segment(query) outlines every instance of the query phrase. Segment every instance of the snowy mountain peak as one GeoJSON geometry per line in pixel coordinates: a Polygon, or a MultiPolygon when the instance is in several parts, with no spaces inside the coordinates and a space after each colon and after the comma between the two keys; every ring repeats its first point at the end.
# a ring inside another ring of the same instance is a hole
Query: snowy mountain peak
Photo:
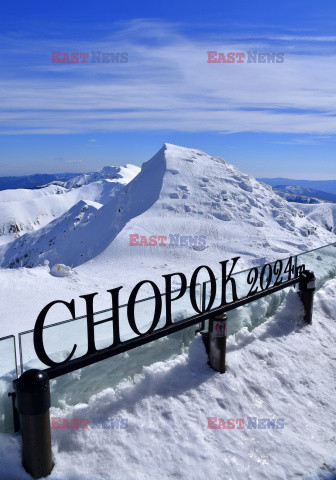
{"type": "Polygon", "coordinates": [[[140,171],[140,168],[134,165],[130,164],[126,164],[125,166],[106,166],[101,171],[95,172],[80,175],[66,182],[65,187],[69,189],[72,188],[76,188],[101,180],[105,180],[116,181],[121,184],[125,184],[132,180],[140,171]]]}
{"type": "MultiPolygon", "coordinates": [[[[273,259],[335,241],[335,235],[314,222],[307,220],[302,212],[274,193],[270,186],[261,183],[218,158],[197,150],[164,143],[162,148],[148,161],[144,163],[140,172],[132,181],[118,189],[110,200],[80,223],[80,228],[66,228],[62,233],[62,242],[58,233],[61,227],[57,222],[53,222],[34,234],[27,234],[2,250],[2,266],[15,266],[23,261],[24,265],[33,266],[48,258],[51,264],[58,263],[77,266],[92,259],[91,268],[105,268],[107,263],[115,264],[116,259],[123,259],[123,266],[129,264],[129,269],[136,268],[149,254],[151,266],[164,263],[181,267],[181,263],[197,265],[204,262],[204,249],[208,264],[233,255],[242,255],[247,263],[251,264],[251,259],[273,259]],[[166,238],[165,249],[155,245],[150,246],[146,239],[151,235],[162,236],[166,238]],[[131,235],[143,240],[134,243],[130,242],[131,235]],[[48,238],[55,238],[55,242],[49,246],[48,238]],[[171,244],[171,238],[178,239],[178,244],[171,244]],[[202,236],[201,245],[196,241],[202,236]]],[[[108,167],[111,175],[124,174],[123,167],[108,167]]]]}

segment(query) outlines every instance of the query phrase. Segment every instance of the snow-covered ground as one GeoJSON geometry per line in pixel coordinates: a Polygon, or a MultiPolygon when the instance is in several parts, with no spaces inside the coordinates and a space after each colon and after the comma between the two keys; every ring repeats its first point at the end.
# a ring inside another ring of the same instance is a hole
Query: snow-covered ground
{"type": "MultiPolygon", "coordinates": [[[[272,315],[282,299],[265,301],[231,314],[230,333],[237,331],[236,326],[245,327],[228,339],[228,371],[223,377],[209,369],[200,337],[193,338],[190,329],[180,336],[162,339],[134,353],[112,359],[110,369],[102,363],[64,377],[52,384],[53,406],[52,417],[124,419],[126,429],[53,430],[53,443],[56,465],[50,479],[71,480],[179,478],[184,479],[294,479],[317,473],[323,467],[328,474],[335,456],[335,350],[336,280],[332,280],[317,293],[313,327],[302,324],[302,305],[293,290],[275,317],[250,332],[246,329],[272,315]],[[208,417],[243,419],[248,423],[248,417],[273,420],[283,428],[249,429],[207,429],[208,417]]],[[[0,336],[32,329],[39,311],[50,301],[76,299],[76,316],[84,314],[85,302],[78,299],[79,295],[96,292],[95,311],[110,307],[111,297],[106,290],[123,285],[120,303],[125,303],[133,286],[145,278],[155,281],[163,293],[163,274],[181,271],[189,278],[196,266],[207,264],[220,276],[219,261],[241,256],[237,271],[336,242],[336,235],[327,229],[317,216],[310,218],[311,208],[327,205],[293,205],[276,195],[270,187],[241,172],[221,159],[197,150],[166,144],[138,172],[137,167],[107,167],[100,172],[80,176],[64,185],[51,185],[35,191],[21,190],[0,192],[0,225],[7,225],[12,216],[23,227],[17,234],[27,233],[13,240],[13,233],[5,229],[0,250],[1,317],[0,336]],[[162,246],[152,244],[153,235],[161,238],[162,246]]],[[[19,464],[20,436],[0,435],[0,480],[29,478],[19,464]]],[[[307,266],[318,273],[319,285],[335,273],[333,246],[324,254],[319,252],[306,256],[307,266]]],[[[48,323],[67,319],[64,309],[56,307],[48,317],[48,323]]],[[[148,315],[143,313],[141,323],[148,323],[148,315]]],[[[153,293],[143,288],[143,297],[153,293]]]]}
{"type": "MultiPolygon", "coordinates": [[[[53,197],[71,197],[71,201],[61,216],[40,228],[0,247],[0,281],[6,302],[1,310],[0,336],[32,328],[39,312],[49,302],[56,299],[70,300],[85,293],[100,292],[95,301],[96,310],[110,308],[110,297],[106,290],[123,285],[121,296],[122,304],[127,301],[129,291],[136,283],[146,278],[157,282],[162,291],[163,284],[162,274],[182,271],[189,277],[196,267],[202,264],[209,265],[219,277],[220,271],[218,262],[240,255],[238,270],[335,242],[336,235],[314,221],[306,218],[301,208],[296,208],[274,193],[270,187],[241,172],[221,159],[197,150],[165,144],[153,158],[144,164],[139,175],[130,167],[131,173],[122,172],[124,185],[120,185],[120,178],[100,178],[111,173],[108,168],[99,173],[82,176],[68,185],[70,191],[53,197]],[[51,276],[46,268],[37,266],[47,259],[51,267],[59,263],[74,267],[71,277],[60,278],[51,276]],[[152,235],[167,237],[164,246],[152,246],[146,245],[152,235]],[[138,235],[136,243],[142,242],[142,246],[131,246],[131,235],[138,235]],[[111,197],[109,186],[113,181],[119,182],[111,197]],[[172,246],[170,234],[182,244],[172,246]],[[21,263],[35,268],[6,268],[10,266],[20,267],[21,263]]],[[[55,310],[49,318],[54,321],[68,319],[55,310]]],[[[78,302],[77,316],[84,313],[84,302],[78,302]]],[[[24,206],[23,192],[19,191],[17,201],[24,206]]],[[[141,293],[144,297],[152,294],[152,290],[144,288],[141,293]]],[[[47,202],[45,197],[40,197],[39,206],[47,202]]],[[[3,195],[16,195],[14,190],[3,195]]],[[[35,191],[41,195],[45,189],[35,191]]],[[[62,188],[51,186],[46,188],[62,188]]]]}
{"type": "MultiPolygon", "coordinates": [[[[336,437],[335,430],[336,406],[334,401],[336,385],[334,362],[336,358],[335,338],[336,334],[336,279],[330,281],[316,294],[313,325],[304,325],[302,305],[296,293],[291,291],[284,306],[272,319],[250,332],[244,329],[228,339],[227,356],[228,371],[223,375],[213,372],[207,364],[207,357],[200,336],[194,338],[189,350],[166,361],[147,366],[132,380],[126,379],[113,388],[98,392],[85,403],[51,410],[51,416],[63,419],[90,419],[95,424],[85,429],[52,429],[52,442],[56,465],[49,480],[162,479],[263,479],[334,479],[336,437]],[[219,429],[208,429],[209,423],[223,426],[219,429]],[[115,425],[128,428],[108,428],[115,419],[115,425]],[[232,428],[226,428],[230,419],[232,428]],[[261,428],[252,428],[255,422],[261,428]]],[[[0,435],[1,479],[22,480],[30,478],[20,465],[20,436],[0,435]]],[[[73,382],[79,381],[80,373],[73,375],[73,382]]]]}
{"type": "Polygon", "coordinates": [[[140,168],[133,165],[127,165],[123,167],[106,167],[99,172],[76,177],[61,185],[52,184],[40,189],[23,189],[5,190],[0,192],[0,244],[8,243],[28,232],[34,231],[46,225],[66,212],[80,201],[95,202],[100,206],[110,200],[118,189],[133,179],[139,172],[140,168]]]}
{"type": "Polygon", "coordinates": [[[78,188],[98,181],[105,180],[122,185],[129,183],[139,172],[140,168],[134,165],[130,164],[126,164],[125,166],[110,166],[104,167],[101,171],[97,172],[93,172],[88,174],[83,174],[69,180],[64,185],[67,189],[78,188]]]}
{"type": "Polygon", "coordinates": [[[306,204],[314,204],[326,202],[330,202],[331,203],[336,202],[336,195],[319,190],[315,190],[310,188],[301,186],[283,185],[273,187],[273,190],[279,195],[287,200],[291,202],[296,202],[306,204]]]}
{"type": "Polygon", "coordinates": [[[296,207],[301,209],[305,214],[307,218],[316,222],[323,226],[325,228],[335,233],[336,231],[336,203],[319,203],[321,204],[307,205],[299,204],[295,204],[296,207]]]}

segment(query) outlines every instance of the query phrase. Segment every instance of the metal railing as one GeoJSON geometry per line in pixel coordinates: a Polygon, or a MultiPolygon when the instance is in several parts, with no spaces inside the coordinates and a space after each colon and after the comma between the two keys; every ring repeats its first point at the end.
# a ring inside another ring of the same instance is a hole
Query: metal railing
{"type": "MultiPolygon", "coordinates": [[[[209,317],[209,312],[199,315],[191,315],[191,310],[188,306],[182,304],[174,313],[173,324],[167,329],[163,331],[159,324],[157,329],[149,335],[138,338],[129,338],[122,344],[103,354],[101,358],[110,358],[132,349],[139,353],[139,361],[134,361],[140,369],[143,358],[142,349],[136,348],[143,346],[152,341],[165,337],[169,335],[169,339],[175,339],[171,346],[162,353],[162,357],[155,357],[154,361],[167,359],[171,355],[178,352],[191,341],[194,331],[204,329],[206,321],[209,317]],[[174,335],[188,327],[191,331],[185,339],[187,343],[179,342],[174,335]]],[[[317,288],[321,287],[326,280],[336,276],[336,243],[328,245],[298,254],[292,257],[296,267],[301,260],[305,262],[310,269],[314,270],[317,280],[317,288]]],[[[72,365],[54,371],[37,361],[33,348],[33,329],[19,334],[19,349],[21,374],[26,370],[34,367],[46,370],[52,378],[74,370],[76,365],[81,365],[77,358],[72,365]]],[[[235,320],[243,305],[250,303],[244,300],[237,303],[232,303],[231,308],[220,308],[215,302],[212,314],[219,314],[231,309],[231,317],[228,323],[228,335],[234,333],[244,326],[252,329],[270,316],[279,305],[284,298],[283,291],[291,285],[284,284],[283,288],[272,290],[267,295],[279,293],[273,309],[267,310],[262,318],[255,318],[247,324],[237,322],[234,326],[235,320]]],[[[4,347],[1,351],[1,340],[12,339],[13,344],[12,349],[13,353],[11,364],[0,370],[0,378],[7,386],[17,375],[17,369],[15,351],[15,339],[13,335],[0,340],[0,358],[8,362],[8,355],[4,354],[4,347]]],[[[80,322],[85,325],[86,315],[46,326],[44,331],[46,335],[50,332],[62,335],[62,328],[76,328],[80,322]]],[[[209,297],[209,282],[203,282],[199,287],[198,298],[203,312],[209,297]]],[[[239,281],[239,277],[246,279],[251,269],[235,273],[232,277],[239,281]]],[[[95,318],[102,319],[111,313],[111,309],[95,312],[95,318]]],[[[137,301],[136,303],[144,305],[153,301],[155,297],[149,297],[137,301]]],[[[80,368],[95,363],[93,359],[86,359],[80,368]]],[[[253,302],[265,296],[260,291],[260,296],[255,297],[253,302]]],[[[0,392],[3,398],[4,405],[6,392],[0,392]]],[[[259,273],[263,266],[254,267],[259,273]]],[[[120,305],[120,310],[125,309],[127,305],[120,305]]],[[[122,377],[116,375],[116,381],[122,377]]],[[[103,376],[100,382],[104,382],[103,376]]],[[[272,262],[274,267],[276,262],[272,262]]],[[[179,291],[174,289],[174,293],[179,291]]]]}

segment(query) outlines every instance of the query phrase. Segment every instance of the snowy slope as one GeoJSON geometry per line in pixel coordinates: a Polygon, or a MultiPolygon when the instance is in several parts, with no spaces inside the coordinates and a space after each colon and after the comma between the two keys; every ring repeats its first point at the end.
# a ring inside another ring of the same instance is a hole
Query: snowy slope
{"type": "Polygon", "coordinates": [[[318,190],[315,190],[307,187],[299,186],[283,185],[273,187],[273,190],[279,195],[287,200],[287,201],[294,202],[313,204],[327,202],[336,202],[336,195],[318,190]]]}
{"type": "Polygon", "coordinates": [[[119,189],[112,200],[108,202],[86,223],[77,228],[71,228],[64,232],[53,222],[41,230],[26,235],[0,250],[3,267],[23,265],[32,266],[40,264],[43,259],[48,259],[51,264],[60,263],[77,266],[92,260],[85,268],[92,274],[98,273],[102,268],[115,267],[117,262],[122,262],[123,269],[136,268],[149,258],[151,267],[166,264],[173,268],[183,263],[189,267],[204,263],[205,256],[210,263],[234,255],[242,255],[245,262],[250,264],[253,258],[260,263],[265,258],[273,259],[288,253],[302,251],[335,241],[335,236],[313,221],[308,221],[301,212],[274,193],[270,187],[241,172],[221,159],[196,150],[165,144],[153,158],[144,164],[140,173],[127,185],[119,189]],[[154,246],[130,246],[130,234],[136,234],[140,236],[163,235],[169,240],[170,234],[188,237],[205,237],[205,245],[172,247],[154,246]],[[56,239],[50,248],[45,247],[52,239],[56,239]]]}
{"type": "MultiPolygon", "coordinates": [[[[49,480],[105,480],[123,479],[150,480],[154,479],[199,480],[209,479],[256,480],[333,479],[335,465],[335,422],[336,408],[334,398],[336,380],[334,371],[336,324],[336,280],[331,280],[316,296],[313,325],[304,325],[302,318],[302,306],[296,293],[291,292],[283,309],[271,320],[251,332],[244,330],[229,338],[227,344],[227,373],[221,375],[211,370],[200,337],[195,338],[189,351],[166,362],[159,362],[143,368],[141,373],[133,379],[126,379],[114,388],[109,388],[91,397],[88,402],[70,406],[65,400],[62,408],[52,408],[50,416],[71,420],[75,418],[88,419],[97,426],[78,430],[52,429],[52,442],[56,464],[49,480]],[[228,419],[233,419],[234,428],[208,429],[210,416],[217,425],[228,426],[228,419]],[[106,428],[118,419],[124,419],[127,428],[106,428]],[[248,418],[254,419],[262,428],[248,428],[248,418]]],[[[20,437],[12,435],[0,435],[0,460],[6,480],[24,480],[29,478],[20,463],[20,437]]],[[[73,382],[80,382],[81,372],[72,375],[73,382]]],[[[159,349],[161,344],[151,344],[152,349],[159,349]]],[[[148,355],[156,355],[149,347],[148,355]]]]}
{"type": "MultiPolygon", "coordinates": [[[[39,243],[39,247],[42,251],[47,253],[53,251],[55,245],[61,245],[69,231],[72,232],[89,222],[90,220],[102,206],[101,204],[94,202],[81,200],[62,215],[53,221],[49,223],[46,227],[42,227],[36,235],[38,235],[40,239],[39,243]]],[[[20,267],[18,256],[16,264],[9,264],[10,267],[20,267]]],[[[22,259],[22,263],[25,263],[25,258],[29,257],[29,250],[22,259]]],[[[22,245],[24,245],[24,239],[19,239],[18,242],[22,245]]]]}
{"type": "Polygon", "coordinates": [[[258,178],[259,181],[263,182],[272,186],[273,187],[285,185],[286,186],[293,186],[295,187],[300,186],[329,193],[336,195],[336,180],[304,180],[292,179],[279,177],[277,178],[258,178]]]}
{"type": "Polygon", "coordinates": [[[97,172],[93,172],[88,174],[83,174],[71,179],[65,183],[65,188],[77,188],[90,183],[96,182],[103,179],[108,179],[117,183],[126,184],[130,182],[139,172],[140,168],[131,164],[127,164],[124,166],[110,166],[104,167],[101,171],[97,172]]]}
{"type": "Polygon", "coordinates": [[[101,171],[85,176],[85,182],[82,175],[61,186],[50,185],[43,188],[32,190],[27,189],[7,190],[0,192],[0,244],[10,242],[27,232],[37,230],[47,224],[67,211],[74,205],[81,200],[97,202],[103,204],[110,200],[117,189],[129,182],[140,171],[139,167],[128,165],[124,167],[106,167],[101,171]]]}
{"type": "Polygon", "coordinates": [[[306,214],[307,219],[312,220],[318,223],[327,229],[335,233],[336,233],[336,203],[325,203],[313,205],[304,205],[300,204],[296,204],[296,207],[302,210],[306,214]]]}

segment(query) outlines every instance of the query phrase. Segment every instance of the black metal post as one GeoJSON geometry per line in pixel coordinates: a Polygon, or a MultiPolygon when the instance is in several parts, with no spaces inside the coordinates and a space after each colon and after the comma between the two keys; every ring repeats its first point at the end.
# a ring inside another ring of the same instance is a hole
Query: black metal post
{"type": "Polygon", "coordinates": [[[207,354],[209,355],[209,331],[207,330],[201,330],[199,333],[201,334],[202,338],[207,354]]]}
{"type": "Polygon", "coordinates": [[[19,416],[15,403],[16,393],[14,392],[8,392],[8,397],[11,397],[12,401],[13,422],[14,424],[14,432],[16,433],[20,432],[20,420],[19,416]]]}
{"type": "Polygon", "coordinates": [[[227,318],[226,314],[214,316],[209,318],[209,363],[212,368],[216,371],[221,373],[225,373],[226,369],[226,326],[227,318]]]}
{"type": "Polygon", "coordinates": [[[21,418],[21,427],[23,444],[22,447],[22,463],[27,472],[34,478],[42,478],[48,476],[51,472],[54,465],[52,459],[50,417],[49,411],[50,405],[50,396],[49,377],[45,372],[36,369],[32,369],[23,373],[20,378],[13,382],[14,388],[16,392],[16,406],[21,418]]]}
{"type": "Polygon", "coordinates": [[[304,306],[305,312],[304,320],[309,324],[312,324],[313,306],[314,294],[316,287],[316,280],[315,276],[313,272],[308,270],[304,270],[301,275],[301,278],[299,282],[299,292],[298,292],[304,306]]]}

